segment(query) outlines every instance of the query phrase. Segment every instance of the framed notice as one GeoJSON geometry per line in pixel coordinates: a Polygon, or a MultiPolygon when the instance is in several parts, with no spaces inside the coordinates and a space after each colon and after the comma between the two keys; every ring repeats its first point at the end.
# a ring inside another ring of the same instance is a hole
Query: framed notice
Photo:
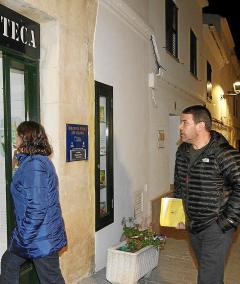
{"type": "Polygon", "coordinates": [[[75,161],[88,160],[88,126],[86,125],[72,124],[66,124],[66,161],[69,162],[75,161]]]}

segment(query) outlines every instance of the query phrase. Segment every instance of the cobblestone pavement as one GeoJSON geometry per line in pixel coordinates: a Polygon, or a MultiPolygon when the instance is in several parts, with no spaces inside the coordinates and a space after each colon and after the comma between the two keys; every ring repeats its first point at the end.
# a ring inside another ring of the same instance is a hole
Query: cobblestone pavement
{"type": "MultiPolygon", "coordinates": [[[[194,258],[192,255],[187,239],[177,239],[169,238],[166,243],[165,248],[160,252],[159,263],[158,267],[154,269],[149,277],[142,278],[138,283],[141,284],[196,284],[197,271],[194,258]]],[[[228,259],[225,272],[225,284],[240,284],[240,237],[238,232],[238,235],[236,234],[228,259]]],[[[77,284],[102,284],[111,283],[106,280],[105,275],[105,269],[103,269],[92,276],[92,277],[84,279],[77,284]]]]}

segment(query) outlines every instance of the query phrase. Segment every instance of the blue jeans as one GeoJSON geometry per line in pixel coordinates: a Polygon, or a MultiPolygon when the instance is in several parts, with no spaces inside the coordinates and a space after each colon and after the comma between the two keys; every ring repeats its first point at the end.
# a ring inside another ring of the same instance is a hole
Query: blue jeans
{"type": "Polygon", "coordinates": [[[227,257],[232,241],[234,230],[233,228],[226,232],[224,234],[221,229],[215,221],[213,224],[212,224],[204,230],[196,234],[189,233],[191,244],[197,259],[198,265],[198,284],[224,284],[224,271],[225,261],[227,257]]]}
{"type": "MultiPolygon", "coordinates": [[[[36,269],[39,280],[41,284],[66,284],[60,270],[59,261],[59,256],[57,252],[53,254],[45,257],[34,259],[33,260],[34,265],[36,269]]],[[[19,284],[19,277],[20,267],[26,260],[26,259],[16,255],[7,250],[2,256],[1,265],[1,269],[0,284],[19,284]]]]}

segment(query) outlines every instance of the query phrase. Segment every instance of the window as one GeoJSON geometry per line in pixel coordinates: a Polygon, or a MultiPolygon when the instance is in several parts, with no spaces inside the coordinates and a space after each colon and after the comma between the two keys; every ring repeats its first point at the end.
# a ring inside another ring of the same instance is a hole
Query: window
{"type": "Polygon", "coordinates": [[[166,17],[166,47],[167,51],[171,53],[174,57],[178,58],[178,13],[178,9],[174,2],[171,0],[166,0],[165,5],[165,9],[166,9],[165,13],[166,17]]]}
{"type": "Polygon", "coordinates": [[[113,87],[99,82],[95,80],[95,187],[96,191],[95,200],[95,212],[96,216],[95,223],[97,231],[114,222],[114,186],[113,175],[114,171],[113,166],[113,87]]]}
{"type": "Polygon", "coordinates": [[[197,40],[195,35],[193,31],[191,29],[190,31],[190,72],[195,76],[197,76],[197,40]]]}
{"type": "Polygon", "coordinates": [[[207,60],[207,88],[206,86],[207,92],[207,100],[210,100],[208,101],[212,100],[212,69],[210,64],[207,60]]]}

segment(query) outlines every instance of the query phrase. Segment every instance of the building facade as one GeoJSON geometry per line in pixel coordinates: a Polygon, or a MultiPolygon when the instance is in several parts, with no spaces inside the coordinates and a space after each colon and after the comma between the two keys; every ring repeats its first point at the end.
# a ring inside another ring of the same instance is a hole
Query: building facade
{"type": "Polygon", "coordinates": [[[102,268],[106,263],[106,253],[107,247],[119,241],[121,233],[121,219],[125,216],[130,216],[134,214],[134,208],[141,193],[141,199],[143,220],[151,221],[151,201],[170,190],[170,186],[173,182],[173,172],[178,136],[179,116],[184,107],[194,104],[205,104],[213,114],[213,127],[224,134],[231,143],[236,146],[239,138],[239,124],[236,109],[239,103],[237,97],[228,95],[233,88],[233,83],[237,78],[239,65],[234,52],[234,44],[226,20],[218,16],[202,14],[202,8],[206,6],[208,1],[126,1],[112,1],[104,0],[99,2],[94,45],[94,76],[97,81],[113,86],[114,138],[114,204],[115,216],[114,223],[96,233],[96,270],[102,268]]]}
{"type": "MultiPolygon", "coordinates": [[[[17,124],[24,119],[38,119],[45,127],[54,151],[52,158],[59,177],[61,205],[68,238],[68,246],[61,254],[61,267],[67,283],[74,283],[106,265],[107,248],[119,242],[122,232],[121,218],[135,215],[145,224],[149,224],[152,220],[151,202],[168,191],[173,183],[173,170],[178,138],[179,116],[183,108],[195,104],[204,104],[212,111],[214,128],[223,133],[233,146],[238,147],[240,138],[240,126],[238,114],[239,100],[237,96],[233,96],[233,83],[238,77],[239,64],[234,51],[234,44],[226,20],[218,16],[202,15],[202,8],[208,4],[206,0],[98,0],[67,0],[53,1],[25,0],[1,0],[0,4],[38,24],[40,32],[39,51],[39,59],[20,50],[0,43],[1,59],[0,83],[3,94],[0,104],[1,157],[0,198],[2,203],[0,228],[1,254],[6,248],[9,223],[13,218],[7,189],[11,180],[11,153],[17,124]],[[107,203],[111,210],[111,219],[98,227],[98,222],[107,218],[101,194],[103,182],[96,179],[103,179],[104,172],[101,168],[101,157],[105,150],[96,151],[102,132],[98,135],[96,125],[96,115],[102,116],[102,110],[96,108],[98,92],[97,86],[102,86],[103,98],[109,91],[111,96],[110,106],[112,117],[108,116],[113,140],[109,140],[109,127],[104,128],[105,138],[111,149],[110,174],[107,178],[107,183],[111,181],[111,203],[107,203]],[[67,128],[69,124],[88,127],[88,156],[83,159],[68,159],[68,135],[67,128]]],[[[15,25],[12,20],[7,21],[9,27],[17,27],[17,31],[8,34],[26,43],[28,38],[28,45],[34,46],[34,38],[25,36],[26,28],[18,28],[15,18],[15,25]]],[[[3,25],[5,14],[1,14],[1,31],[7,35],[3,25]]],[[[25,283],[30,283],[33,276],[29,275],[25,283]]]]}
{"type": "MultiPolygon", "coordinates": [[[[1,37],[1,64],[5,66],[1,70],[1,82],[5,95],[8,91],[9,100],[12,110],[11,115],[6,111],[5,98],[1,97],[1,135],[10,148],[14,138],[16,127],[20,120],[29,119],[40,120],[45,127],[54,151],[52,159],[58,173],[60,198],[68,239],[68,246],[61,256],[61,267],[67,283],[74,283],[80,278],[94,271],[94,251],[95,219],[94,215],[95,207],[94,199],[95,195],[94,180],[94,94],[93,65],[93,44],[97,7],[97,1],[84,1],[80,0],[62,1],[53,1],[25,0],[15,1],[9,0],[0,2],[0,4],[18,14],[32,20],[40,25],[40,58],[34,61],[31,57],[26,56],[22,50],[15,50],[2,45],[1,37]],[[89,151],[88,160],[70,162],[66,162],[66,124],[88,125],[89,139],[89,151]],[[32,63],[36,63],[38,77],[34,88],[29,85],[25,76],[25,64],[28,60],[32,63]],[[6,83],[5,74],[8,62],[12,62],[13,58],[22,63],[22,68],[17,64],[9,66],[10,87],[6,83]],[[35,110],[29,115],[27,109],[27,101],[32,101],[31,96],[35,98],[30,109],[35,110]],[[6,129],[13,135],[6,135],[6,129]]],[[[5,174],[7,165],[11,165],[11,154],[9,150],[1,155],[1,220],[0,224],[1,255],[7,245],[7,233],[6,210],[9,219],[11,209],[6,205],[6,185],[8,189],[11,172],[8,168],[8,180],[5,174]]],[[[34,283],[31,277],[23,270],[22,277],[22,283],[34,283]]],[[[21,19],[17,17],[15,26],[20,28],[22,24],[21,19]]],[[[1,30],[3,33],[3,18],[5,14],[1,14],[1,30]]],[[[15,38],[21,37],[21,31],[17,31],[15,38]]],[[[7,24],[11,26],[14,19],[9,20],[7,24]]]]}

